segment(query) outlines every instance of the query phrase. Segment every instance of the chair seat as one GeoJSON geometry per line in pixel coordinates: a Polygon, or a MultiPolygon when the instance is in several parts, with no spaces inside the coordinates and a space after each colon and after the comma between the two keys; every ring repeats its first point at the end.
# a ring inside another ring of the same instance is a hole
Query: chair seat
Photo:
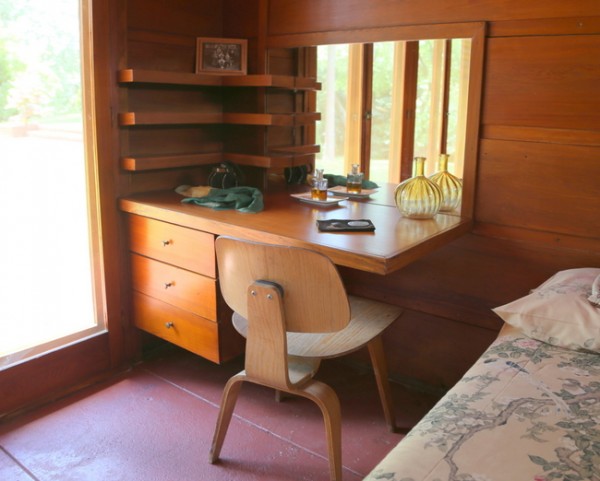
{"type": "MultiPolygon", "coordinates": [[[[311,380],[317,372],[320,366],[320,359],[314,358],[306,358],[290,356],[288,360],[288,375],[291,384],[297,387],[301,387],[305,383],[311,380]]],[[[244,369],[238,374],[241,375],[247,375],[244,369]]]]}
{"type": "MultiPolygon", "coordinates": [[[[348,296],[351,309],[351,320],[347,327],[339,331],[331,333],[287,333],[288,352],[290,356],[325,359],[338,357],[354,351],[364,346],[370,341],[377,336],[402,314],[403,308],[355,296],[348,296]]],[[[242,336],[246,337],[247,329],[247,320],[234,312],[233,323],[236,329],[242,336]]]]}

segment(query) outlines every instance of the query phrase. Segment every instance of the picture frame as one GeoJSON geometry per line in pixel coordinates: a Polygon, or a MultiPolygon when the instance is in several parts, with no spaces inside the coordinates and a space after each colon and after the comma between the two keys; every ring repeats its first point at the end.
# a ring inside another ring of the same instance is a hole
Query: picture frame
{"type": "Polygon", "coordinates": [[[211,38],[198,37],[196,49],[196,74],[203,74],[234,75],[245,75],[247,72],[247,39],[211,38]]]}

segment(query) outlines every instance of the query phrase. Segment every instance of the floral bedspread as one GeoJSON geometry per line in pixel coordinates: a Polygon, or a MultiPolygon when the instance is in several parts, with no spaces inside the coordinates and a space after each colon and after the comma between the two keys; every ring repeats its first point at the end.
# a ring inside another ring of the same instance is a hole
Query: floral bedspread
{"type": "Polygon", "coordinates": [[[600,354],[556,347],[534,340],[507,326],[498,338],[471,369],[375,468],[364,480],[413,481],[515,481],[585,480],[600,481],[600,354]]]}

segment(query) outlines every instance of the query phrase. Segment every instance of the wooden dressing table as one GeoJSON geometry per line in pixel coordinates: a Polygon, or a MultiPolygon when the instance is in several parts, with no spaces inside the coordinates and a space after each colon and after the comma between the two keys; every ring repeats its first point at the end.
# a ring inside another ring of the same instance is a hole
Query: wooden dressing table
{"type": "Polygon", "coordinates": [[[242,213],[232,210],[219,211],[191,204],[182,204],[180,195],[174,192],[147,193],[121,199],[120,208],[127,216],[132,277],[132,318],[136,326],[215,362],[222,362],[241,353],[243,341],[230,325],[230,313],[220,297],[213,242],[216,236],[227,235],[258,241],[311,248],[328,256],[338,265],[383,275],[393,272],[466,233],[471,229],[471,220],[455,214],[438,214],[433,220],[412,220],[401,217],[393,202],[393,184],[383,186],[368,199],[343,201],[334,207],[312,206],[290,197],[290,191],[265,195],[265,210],[256,214],[242,213]],[[325,233],[317,231],[316,219],[370,219],[376,227],[375,232],[325,233]]]}

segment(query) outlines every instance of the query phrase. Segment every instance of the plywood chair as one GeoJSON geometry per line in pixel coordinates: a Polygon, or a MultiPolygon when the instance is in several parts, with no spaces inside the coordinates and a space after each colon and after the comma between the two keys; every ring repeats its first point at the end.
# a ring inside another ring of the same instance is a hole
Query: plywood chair
{"type": "Polygon", "coordinates": [[[232,377],[226,384],[209,457],[211,463],[217,461],[242,383],[247,381],[271,387],[278,391],[305,397],[315,402],[323,413],[327,437],[331,480],[341,480],[341,426],[340,405],[337,396],[331,387],[313,378],[322,359],[341,356],[367,346],[372,361],[385,418],[390,430],[395,430],[395,421],[381,338],[382,331],[400,316],[402,310],[395,306],[347,295],[336,268],[329,258],[317,252],[301,248],[265,244],[224,237],[215,240],[221,291],[226,302],[233,310],[233,324],[246,339],[245,370],[232,377]]]}

